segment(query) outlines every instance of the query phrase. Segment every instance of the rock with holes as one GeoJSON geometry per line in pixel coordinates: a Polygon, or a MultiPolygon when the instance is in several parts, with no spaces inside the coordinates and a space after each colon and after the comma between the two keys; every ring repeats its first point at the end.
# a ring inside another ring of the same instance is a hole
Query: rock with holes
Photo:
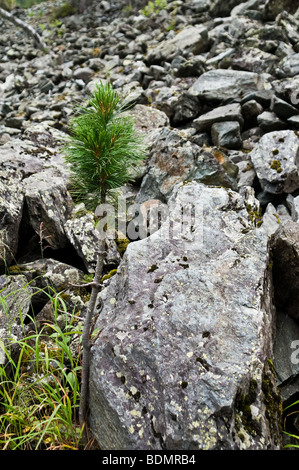
{"type": "Polygon", "coordinates": [[[132,450],[277,449],[280,444],[279,415],[279,399],[271,366],[273,306],[269,264],[268,236],[263,231],[256,229],[246,208],[246,200],[239,194],[229,189],[210,187],[194,182],[177,185],[169,202],[169,217],[155,233],[148,238],[130,244],[114,278],[108,288],[99,294],[105,302],[99,323],[101,333],[92,348],[90,392],[90,423],[93,434],[102,449],[132,450]]]}
{"type": "Polygon", "coordinates": [[[298,171],[299,155],[299,139],[297,133],[290,130],[284,130],[282,131],[273,131],[263,135],[258,143],[251,152],[250,156],[262,188],[267,192],[272,194],[291,193],[299,188],[299,175],[298,171]]]}

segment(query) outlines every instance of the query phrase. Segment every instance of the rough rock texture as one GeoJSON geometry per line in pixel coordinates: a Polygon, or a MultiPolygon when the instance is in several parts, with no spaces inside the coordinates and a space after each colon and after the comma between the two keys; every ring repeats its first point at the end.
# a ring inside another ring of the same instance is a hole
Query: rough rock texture
{"type": "Polygon", "coordinates": [[[227,187],[234,187],[236,183],[236,179],[238,172],[237,166],[232,162],[227,159],[225,154],[216,148],[201,147],[191,142],[178,132],[167,128],[162,128],[151,135],[152,149],[147,166],[147,171],[142,181],[140,189],[136,199],[138,203],[146,201],[148,199],[160,199],[164,201],[168,199],[175,185],[180,182],[191,179],[209,184],[221,184],[227,187]]]}
{"type": "Polygon", "coordinates": [[[19,179],[15,177],[11,177],[8,173],[4,179],[4,172],[1,172],[0,179],[0,257],[0,266],[2,270],[5,267],[10,264],[16,255],[19,241],[19,236],[18,236],[24,202],[24,194],[19,185],[19,179]]]}
{"type": "Polygon", "coordinates": [[[230,70],[219,69],[215,70],[211,70],[201,75],[192,86],[189,91],[199,98],[204,100],[221,101],[228,99],[232,97],[239,98],[250,92],[270,88],[270,84],[268,82],[269,77],[265,74],[259,74],[246,71],[230,70]]]}
{"type": "Polygon", "coordinates": [[[149,64],[159,63],[165,60],[169,61],[178,53],[187,52],[191,52],[195,55],[199,54],[207,49],[209,44],[208,37],[208,32],[206,28],[202,26],[187,26],[173,38],[166,40],[161,43],[148,53],[146,60],[149,64]]]}
{"type": "Polygon", "coordinates": [[[31,303],[31,296],[33,292],[31,286],[27,284],[27,279],[21,275],[11,276],[2,275],[0,278],[0,291],[1,295],[0,302],[0,365],[6,361],[5,355],[3,353],[3,347],[6,347],[14,360],[17,359],[15,355],[18,349],[17,345],[13,340],[17,341],[23,338],[25,331],[24,325],[21,324],[20,311],[23,313],[23,321],[30,309],[31,303]]]}
{"type": "Polygon", "coordinates": [[[235,192],[221,188],[212,188],[193,182],[179,185],[170,201],[170,220],[173,224],[174,237],[167,237],[170,224],[166,223],[149,238],[130,244],[116,276],[108,288],[100,294],[106,303],[100,319],[101,333],[92,350],[91,375],[91,427],[102,449],[278,449],[280,439],[277,418],[279,400],[268,360],[272,354],[273,316],[271,282],[268,268],[269,258],[268,238],[263,231],[256,230],[252,224],[243,198],[235,192]],[[189,221],[181,234],[181,209],[186,207],[192,205],[194,219],[189,221]]]}
{"type": "Polygon", "coordinates": [[[252,151],[250,156],[261,185],[265,191],[276,194],[279,193],[291,193],[299,188],[299,175],[298,171],[299,157],[299,139],[297,133],[293,131],[286,130],[286,131],[269,132],[262,137],[257,145],[252,151]]]}

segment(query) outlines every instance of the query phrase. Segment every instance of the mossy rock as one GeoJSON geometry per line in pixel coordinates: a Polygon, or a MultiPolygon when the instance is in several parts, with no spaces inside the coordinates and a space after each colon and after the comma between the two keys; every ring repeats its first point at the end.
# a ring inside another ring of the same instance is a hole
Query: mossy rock
{"type": "Polygon", "coordinates": [[[129,246],[130,240],[127,238],[120,238],[116,240],[117,247],[118,251],[121,255],[126,251],[128,244],[129,246]]]}

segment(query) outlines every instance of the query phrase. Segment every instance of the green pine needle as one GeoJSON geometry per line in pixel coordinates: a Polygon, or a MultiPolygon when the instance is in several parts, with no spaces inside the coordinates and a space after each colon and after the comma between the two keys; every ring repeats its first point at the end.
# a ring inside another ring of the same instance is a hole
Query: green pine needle
{"type": "Polygon", "coordinates": [[[128,109],[113,89],[110,83],[104,84],[100,83],[89,100],[86,107],[80,107],[76,116],[71,120],[69,125],[70,137],[65,149],[65,160],[69,164],[71,175],[72,196],[79,202],[84,202],[89,209],[94,210],[98,204],[106,201],[106,197],[115,189],[129,182],[131,178],[132,170],[145,156],[145,149],[142,136],[137,133],[134,127],[134,121],[128,114],[124,115],[124,111],[128,109]]]}

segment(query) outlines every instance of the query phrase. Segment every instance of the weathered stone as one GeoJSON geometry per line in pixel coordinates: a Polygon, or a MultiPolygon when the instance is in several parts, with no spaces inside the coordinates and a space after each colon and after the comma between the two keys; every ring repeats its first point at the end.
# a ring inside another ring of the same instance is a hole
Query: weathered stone
{"type": "Polygon", "coordinates": [[[198,132],[204,132],[209,131],[214,123],[226,121],[237,121],[242,127],[244,122],[241,112],[241,105],[238,103],[233,103],[228,105],[217,107],[211,111],[207,113],[202,115],[196,119],[193,120],[193,125],[198,132]]]}
{"type": "Polygon", "coordinates": [[[257,118],[257,120],[258,124],[263,131],[267,133],[277,130],[282,130],[287,128],[287,126],[286,122],[279,118],[274,112],[268,111],[264,111],[264,112],[260,114],[257,118]]]}
{"type": "Polygon", "coordinates": [[[130,115],[135,119],[135,125],[136,129],[143,131],[146,133],[153,129],[167,126],[170,124],[168,116],[162,111],[153,107],[138,104],[130,111],[130,115]]]}
{"type": "Polygon", "coordinates": [[[229,16],[233,8],[241,2],[240,0],[229,0],[225,2],[224,2],[220,0],[212,0],[210,10],[211,15],[216,17],[220,16],[221,17],[229,16]]]}
{"type": "Polygon", "coordinates": [[[245,187],[252,187],[256,176],[256,173],[250,160],[242,160],[238,162],[235,162],[239,169],[238,174],[237,182],[238,188],[245,187]]]}
{"type": "Polygon", "coordinates": [[[257,124],[257,116],[263,112],[263,108],[262,105],[255,100],[247,100],[242,106],[242,113],[244,120],[244,125],[247,127],[245,128],[252,127],[257,124]]]}
{"type": "Polygon", "coordinates": [[[279,77],[280,78],[289,77],[293,77],[298,76],[299,72],[299,53],[294,53],[293,55],[287,56],[281,60],[278,64],[276,69],[276,73],[279,77]]]}
{"type": "Polygon", "coordinates": [[[91,68],[87,67],[79,67],[81,68],[77,68],[74,72],[73,75],[75,79],[80,79],[84,81],[86,83],[91,79],[94,72],[91,68]]]}
{"type": "Polygon", "coordinates": [[[232,98],[236,100],[251,92],[264,90],[272,88],[268,82],[268,74],[261,74],[245,71],[215,69],[202,74],[192,86],[189,91],[199,98],[199,99],[220,102],[232,98]]]}
{"type": "Polygon", "coordinates": [[[269,236],[273,235],[278,229],[280,225],[281,221],[277,212],[275,208],[272,203],[269,203],[266,208],[265,212],[262,219],[261,227],[268,235],[269,236]]]}
{"type": "Polygon", "coordinates": [[[152,49],[150,49],[147,55],[146,60],[149,64],[160,63],[166,60],[169,62],[177,54],[184,52],[191,52],[195,55],[199,54],[207,50],[209,46],[208,32],[206,27],[199,25],[195,26],[187,26],[175,36],[162,42],[152,49]]]}
{"type": "Polygon", "coordinates": [[[66,184],[64,179],[59,172],[52,169],[48,169],[32,175],[24,179],[23,183],[26,205],[28,212],[28,220],[32,228],[38,233],[42,233],[42,236],[53,249],[63,248],[67,242],[67,238],[64,229],[64,224],[70,215],[72,207],[72,203],[71,198],[67,190],[66,184]]]}
{"type": "Polygon", "coordinates": [[[276,323],[276,333],[274,345],[274,364],[277,376],[277,381],[281,391],[283,400],[286,400],[290,398],[288,383],[290,383],[297,377],[299,377],[299,362],[297,358],[298,353],[296,353],[296,348],[298,351],[299,324],[287,314],[278,311],[276,315],[277,320],[276,323]]]}
{"type": "MultiPolygon", "coordinates": [[[[64,303],[67,307],[69,315],[84,316],[86,308],[86,303],[89,298],[89,290],[85,288],[80,288],[79,285],[86,284],[83,271],[71,265],[49,258],[44,258],[32,262],[10,266],[8,273],[12,276],[16,276],[17,273],[23,276],[30,288],[30,292],[32,293],[31,304],[36,319],[39,325],[45,319],[43,314],[39,316],[41,305],[47,305],[49,300],[49,296],[53,297],[57,296],[60,311],[65,312],[62,303],[64,303]]],[[[53,322],[54,320],[54,311],[46,309],[49,313],[53,322]]]]}
{"type": "Polygon", "coordinates": [[[212,188],[192,182],[178,186],[169,204],[169,220],[149,238],[130,244],[116,275],[107,289],[100,294],[105,301],[100,320],[101,332],[92,349],[90,395],[90,423],[93,434],[102,449],[134,450],[201,449],[274,449],[280,446],[280,431],[276,420],[279,414],[279,399],[268,359],[272,354],[272,328],[273,308],[271,304],[272,293],[268,267],[269,259],[268,238],[264,232],[254,229],[243,198],[238,194],[223,188],[212,188]],[[194,216],[181,232],[182,212],[191,206],[194,216]],[[267,395],[266,382],[271,389],[271,397],[267,395]],[[169,227],[173,228],[173,236],[169,235],[169,227]]]}
{"type": "Polygon", "coordinates": [[[83,261],[86,269],[90,273],[94,273],[95,269],[97,255],[96,255],[99,245],[99,235],[95,227],[95,218],[93,213],[89,213],[83,210],[81,214],[76,213],[76,207],[73,212],[73,216],[66,221],[65,220],[64,228],[67,238],[78,254],[83,261]]]}
{"type": "Polygon", "coordinates": [[[299,141],[298,137],[294,131],[283,131],[271,132],[264,135],[252,151],[250,156],[261,185],[264,190],[272,194],[291,193],[299,187],[298,161],[299,155],[299,141]]]}
{"type": "Polygon", "coordinates": [[[288,207],[293,221],[298,222],[299,222],[299,196],[294,196],[290,194],[287,195],[286,201],[287,207],[288,207]]]}
{"type": "Polygon", "coordinates": [[[137,203],[143,202],[149,199],[159,199],[163,201],[167,200],[171,194],[175,184],[191,179],[208,184],[215,185],[222,185],[226,187],[235,187],[238,168],[232,163],[228,159],[224,153],[215,148],[202,148],[190,141],[181,137],[177,131],[164,128],[152,135],[153,144],[147,165],[147,170],[141,184],[140,190],[136,198],[137,203]]]}
{"type": "Polygon", "coordinates": [[[235,70],[247,71],[257,73],[271,73],[272,67],[279,62],[279,58],[275,55],[265,51],[261,51],[258,47],[248,47],[241,51],[235,52],[224,58],[220,63],[220,68],[231,68],[235,70]]]}
{"type": "Polygon", "coordinates": [[[0,268],[2,270],[9,265],[16,255],[19,243],[19,229],[23,212],[24,198],[24,194],[19,177],[14,174],[13,175],[7,170],[4,174],[1,170],[0,179],[0,248],[0,268]]]}
{"type": "Polygon", "coordinates": [[[240,126],[239,122],[235,121],[225,121],[223,122],[219,122],[212,125],[211,131],[212,141],[215,146],[223,147],[230,149],[239,149],[242,145],[242,140],[240,132],[240,126]]]}
{"type": "Polygon", "coordinates": [[[22,339],[26,331],[26,326],[24,326],[24,321],[31,307],[32,295],[33,291],[30,285],[29,286],[26,279],[23,275],[8,276],[3,274],[0,278],[0,289],[1,293],[0,312],[0,365],[3,365],[7,360],[3,348],[5,346],[13,360],[17,359],[16,354],[18,350],[17,341],[22,339]],[[15,338],[15,343],[11,340],[15,338]]]}
{"type": "Polygon", "coordinates": [[[176,85],[169,87],[164,87],[152,90],[151,97],[152,105],[166,114],[173,124],[177,124],[185,121],[189,121],[198,116],[200,108],[200,104],[195,96],[191,95],[185,90],[185,86],[177,86],[176,85]]]}

